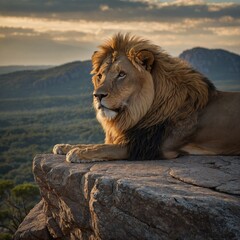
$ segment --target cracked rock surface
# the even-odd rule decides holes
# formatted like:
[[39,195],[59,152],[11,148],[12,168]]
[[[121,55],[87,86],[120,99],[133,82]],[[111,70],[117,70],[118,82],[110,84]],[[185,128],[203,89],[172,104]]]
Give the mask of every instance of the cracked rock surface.
[[28,240],[35,239],[115,239],[119,240],[136,239],[205,239],[240,239],[240,157],[206,156],[193,156],[183,157],[173,160],[145,161],[115,161],[81,164],[73,164],[65,162],[65,156],[50,155],[38,155],[34,160],[33,167],[35,178],[41,190],[42,200],[29,214],[19,228],[15,235],[15,239],[24,239]]

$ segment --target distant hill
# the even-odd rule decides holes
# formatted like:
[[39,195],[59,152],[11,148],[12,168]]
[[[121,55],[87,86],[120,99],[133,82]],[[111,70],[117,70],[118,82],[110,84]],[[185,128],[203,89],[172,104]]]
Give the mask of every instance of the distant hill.
[[[0,75],[0,98],[13,98],[24,97],[45,96],[66,95],[70,96],[76,94],[91,94],[92,90],[91,78],[90,74],[91,68],[91,61],[76,61],[59,66],[41,70],[27,70],[9,73]],[[208,77],[220,90],[240,90],[240,56],[236,54],[223,50],[218,49],[214,50],[211,50],[203,48],[192,48],[194,49],[184,51],[179,57],[187,61],[196,69]]]
[[28,70],[16,72],[0,75],[0,94],[1,98],[26,97],[38,96],[43,95],[66,95],[79,94],[80,90],[82,92],[88,91],[92,88],[90,72],[91,70],[91,61],[77,61],[75,62],[69,63],[59,66],[43,70]]
[[5,74],[18,71],[31,70],[36,70],[47,69],[55,66],[51,65],[47,65],[27,66],[15,65],[11,65],[13,66],[0,66],[0,74]]
[[185,60],[190,63],[193,67],[205,75],[211,80],[216,81],[221,81],[223,80],[228,81],[230,80],[238,82],[240,85],[240,56],[236,54],[220,49],[209,49],[197,47],[192,49],[185,51],[179,55],[180,58]]

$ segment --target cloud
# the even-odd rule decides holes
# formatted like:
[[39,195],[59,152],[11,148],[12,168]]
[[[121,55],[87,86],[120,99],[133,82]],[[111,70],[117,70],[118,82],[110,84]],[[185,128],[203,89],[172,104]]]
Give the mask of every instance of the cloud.
[[240,30],[239,28],[231,27],[227,28],[221,27],[216,28],[212,27],[207,27],[205,28],[211,31],[219,36],[230,36],[228,37],[233,36],[239,36],[240,38]]
[[[226,26],[222,26],[219,20],[211,19],[207,18],[203,19],[195,19],[187,18],[177,22],[138,21],[104,21],[100,22],[81,20],[72,20],[70,21],[29,18],[15,17],[1,17],[0,21],[4,27],[0,28],[0,32],[7,38],[17,37],[24,36],[30,38],[34,41],[37,37],[43,39],[59,44],[63,44],[80,48],[84,44],[88,49],[92,48],[89,52],[89,59],[91,55],[90,53],[98,45],[108,37],[120,30],[145,37],[151,40],[169,50],[175,55],[179,54],[181,50],[184,50],[186,43],[191,44],[191,46],[204,44],[205,39],[207,45],[210,38],[217,46],[219,39],[212,40],[214,39],[212,38],[221,36],[223,40],[225,37],[229,43],[233,41],[229,38],[230,34],[234,41],[233,45],[236,46],[235,37],[239,36],[239,31],[235,24]],[[228,23],[230,21],[236,23],[231,19],[222,19],[223,25]]]
[[[92,53],[100,43],[113,34],[119,31],[124,32],[130,32],[134,34],[142,36],[161,46],[173,55],[177,55],[187,48],[198,46],[223,48],[240,53],[239,33],[240,19],[240,3],[214,3],[198,0],[157,1],[151,0],[135,0],[129,1],[125,0],[100,0],[96,1],[80,0],[71,1],[61,0],[43,0],[39,1],[27,0],[11,0],[11,4],[6,0],[0,0],[0,45],[1,63],[10,61],[10,56],[7,56],[6,49],[10,49],[13,58],[15,51],[20,56],[22,50],[22,57],[15,57],[15,62],[23,60],[27,63],[32,55],[32,61],[37,63],[45,61],[43,53],[52,55],[48,59],[48,64],[53,64],[66,61],[72,56],[72,60],[77,59],[89,59]],[[40,54],[38,59],[35,55],[35,52]],[[23,46],[24,41],[29,46]],[[35,51],[31,50],[35,45]],[[55,61],[53,56],[57,56]],[[58,51],[54,55],[54,51]]]
[[96,47],[91,45],[91,43],[82,43],[77,45],[71,44],[66,43],[68,42],[54,41],[47,33],[43,33],[36,36],[32,35],[25,35],[19,34],[22,31],[20,30],[14,32],[18,34],[12,34],[5,35],[3,39],[0,38],[0,50],[1,56],[0,61],[0,65],[43,65],[61,64],[77,60],[85,60],[90,59],[93,51]]
[[[104,35],[106,36],[106,32],[110,34],[116,32],[120,30],[124,30],[126,32],[133,32],[149,33],[155,31],[175,34],[184,33],[189,33],[195,30],[199,32],[199,30],[203,31],[207,28],[230,28],[235,29],[240,23],[240,19],[234,19],[230,17],[226,17],[218,19],[205,18],[201,19],[185,18],[175,22],[161,21],[114,21],[99,21],[73,20],[61,20],[40,18],[22,17],[0,17],[0,21],[3,28],[10,29],[22,29],[22,32],[31,30],[31,34],[44,33],[48,33],[52,35],[63,33],[71,37],[73,36],[68,33],[73,32],[87,36],[85,35],[89,34],[90,38],[94,38],[99,40],[99,36]],[[90,41],[92,39],[87,39]]]
[[175,19],[188,17],[189,18],[218,18],[228,16],[235,18],[239,18],[240,14],[240,4],[234,3],[209,3],[202,1],[163,1],[165,2],[146,0],[131,1],[115,0],[100,0],[96,1],[80,0],[71,1],[61,0],[51,0],[53,1],[45,0],[38,1],[28,0],[11,0],[11,4],[9,4],[9,0],[0,0],[0,14],[10,16],[26,16],[50,18],[61,19],[71,19],[103,21],[116,20],[121,21],[128,20],[139,21],[137,20],[152,21],[166,19]]
[[100,10],[104,12],[105,11],[111,10],[110,9],[108,5],[100,5]]
[[134,9],[141,7],[145,7],[148,5],[143,3],[137,2],[135,3],[130,1],[114,0],[115,1],[109,0],[100,0],[96,1],[82,0],[69,1],[63,0],[50,0],[52,1],[46,0],[37,1],[31,0],[12,0],[10,5],[8,0],[0,0],[0,13],[9,15],[13,14],[16,15],[20,14],[23,15],[31,13],[32,14],[41,14],[45,15],[46,13],[49,14],[53,13],[57,14],[66,13],[81,13],[85,16],[89,16],[89,12],[96,13],[100,10],[106,10],[106,8],[115,10],[120,9],[125,9],[129,8]]

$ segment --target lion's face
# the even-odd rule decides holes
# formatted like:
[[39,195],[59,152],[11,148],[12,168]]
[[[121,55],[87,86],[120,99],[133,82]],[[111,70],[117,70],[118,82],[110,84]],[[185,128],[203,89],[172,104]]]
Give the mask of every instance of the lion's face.
[[108,60],[105,61],[100,68],[98,73],[93,77],[94,91],[94,106],[96,110],[98,115],[109,120],[113,119],[126,108],[127,108],[130,102],[132,97],[139,91],[140,86],[139,81],[136,77],[140,73],[133,66],[126,56],[120,56],[117,60],[112,63],[108,62]]
[[135,120],[145,114],[148,109],[151,105],[154,97],[154,90],[152,77],[149,71],[145,70],[144,67],[135,67],[126,55],[119,55],[114,61],[110,58],[106,58],[102,63],[97,73],[92,77],[94,87],[93,98],[94,106],[97,113],[97,117],[100,122],[103,120],[113,121],[117,118],[122,116],[131,118]]

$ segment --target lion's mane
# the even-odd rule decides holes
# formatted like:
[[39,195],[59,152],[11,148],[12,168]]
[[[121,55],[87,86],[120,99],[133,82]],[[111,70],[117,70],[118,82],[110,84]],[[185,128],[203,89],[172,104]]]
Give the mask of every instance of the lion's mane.
[[[141,51],[145,50],[151,52],[154,56],[154,62],[150,70],[154,84],[154,99],[152,104],[145,115],[141,119],[137,119],[133,116],[122,115],[112,122],[108,121],[102,123],[105,133],[111,136],[109,143],[120,144],[128,144],[129,154],[129,159],[154,159],[161,158],[161,146],[164,140],[175,125],[182,122],[206,106],[210,97],[215,93],[215,87],[209,80],[200,73],[195,70],[186,63],[178,58],[171,57],[159,47],[146,40],[127,34],[117,34],[99,47],[99,51],[95,54],[92,60],[93,65],[93,69],[92,73],[97,73],[102,63],[106,64],[106,59],[110,59],[107,62],[113,62],[118,53],[124,53],[132,63],[139,71],[143,71],[136,59],[136,55]],[[140,102],[132,102],[133,107]],[[135,123],[130,123],[133,118]],[[138,113],[134,112],[136,117]],[[142,101],[141,97],[138,101]]]

